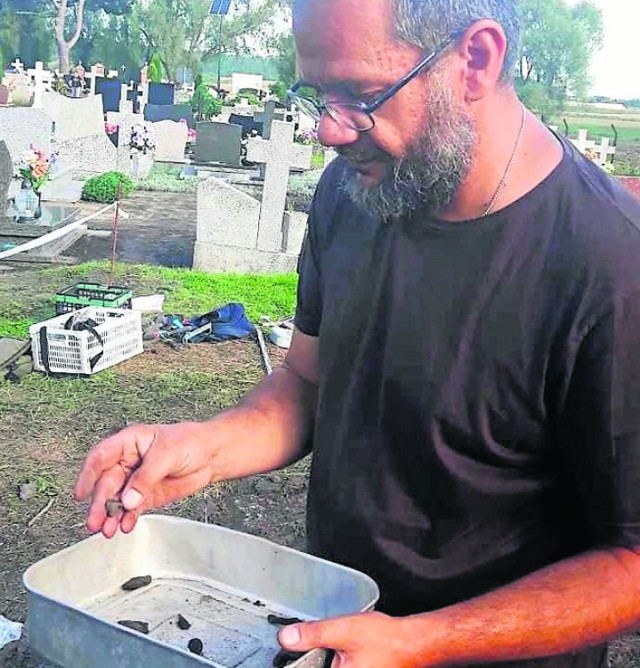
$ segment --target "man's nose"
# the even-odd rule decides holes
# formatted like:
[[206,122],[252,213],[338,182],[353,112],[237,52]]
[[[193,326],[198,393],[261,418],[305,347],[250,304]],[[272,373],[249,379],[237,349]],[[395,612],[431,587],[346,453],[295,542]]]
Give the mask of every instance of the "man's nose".
[[318,139],[320,143],[326,146],[331,147],[345,146],[353,143],[358,140],[360,133],[335,119],[327,112],[325,111],[319,122],[318,129]]

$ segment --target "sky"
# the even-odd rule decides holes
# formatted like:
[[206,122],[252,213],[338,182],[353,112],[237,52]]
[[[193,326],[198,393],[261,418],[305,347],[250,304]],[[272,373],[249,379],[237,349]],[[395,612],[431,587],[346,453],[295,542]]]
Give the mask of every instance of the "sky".
[[[604,43],[602,50],[595,53],[592,59],[591,74],[592,81],[591,94],[625,99],[640,98],[640,6],[640,0],[591,0],[603,11]],[[576,4],[578,0],[569,0],[570,5]]]

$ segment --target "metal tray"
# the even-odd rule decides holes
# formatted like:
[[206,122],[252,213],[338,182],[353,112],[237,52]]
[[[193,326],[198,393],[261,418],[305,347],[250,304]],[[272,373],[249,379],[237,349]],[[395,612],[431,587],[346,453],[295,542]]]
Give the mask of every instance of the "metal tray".
[[[119,534],[109,541],[96,535],[31,566],[23,577],[28,593],[27,635],[31,648],[39,655],[65,668],[192,668],[199,665],[220,668],[269,668],[279,648],[276,637],[277,629],[266,621],[269,613],[312,620],[373,609],[380,593],[374,581],[364,574],[270,542],[266,540],[218,526],[158,515],[143,516],[130,535]],[[325,651],[314,649],[288,668],[323,668]],[[131,577],[151,574],[153,583],[136,591],[124,592],[120,586]],[[149,622],[150,635],[144,635],[116,623],[124,619]],[[193,637],[203,640],[203,656],[192,655],[186,646]],[[180,630],[176,623],[180,613],[193,625],[188,631]]]

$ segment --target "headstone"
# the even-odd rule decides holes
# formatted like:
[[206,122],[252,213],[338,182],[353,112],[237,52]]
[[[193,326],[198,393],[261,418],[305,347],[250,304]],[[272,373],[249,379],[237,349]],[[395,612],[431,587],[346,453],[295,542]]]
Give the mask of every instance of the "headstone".
[[285,109],[276,109],[276,100],[269,100],[266,104],[264,110],[261,112],[256,112],[253,117],[256,122],[262,124],[262,137],[269,140],[270,136],[271,127],[273,120],[284,120],[285,113]]
[[133,103],[128,100],[128,88],[127,84],[120,83],[121,90],[120,94],[120,98],[118,112],[124,114],[131,114],[134,110]]
[[4,106],[8,104],[9,98],[9,90],[7,86],[0,84],[0,106]]
[[192,112],[191,105],[186,104],[180,105],[159,105],[147,104],[143,111],[145,120],[155,123],[164,120],[168,120],[179,121],[183,118],[187,120],[189,127],[193,127]]
[[247,159],[251,162],[266,163],[265,177],[259,227],[257,248],[264,251],[277,252],[282,251],[282,228],[290,168],[306,169],[311,166],[312,147],[294,143],[294,125],[281,121],[273,121],[270,140],[254,139],[249,140],[247,151]]
[[102,134],[86,136],[67,140],[56,144],[59,160],[63,164],[73,166],[74,172],[89,176],[95,175],[117,169],[118,151],[103,130]]
[[149,102],[149,95],[150,87],[148,82],[141,82],[139,86],[140,95],[139,96],[139,101],[140,109],[143,111],[145,107]]
[[243,138],[247,138],[254,132],[261,135],[263,134],[263,125],[261,122],[257,121],[251,116],[232,113],[229,117],[229,123],[232,124],[242,126],[242,134]]
[[161,162],[184,162],[185,156],[186,145],[188,137],[188,127],[186,123],[164,120],[153,124],[155,135],[156,144],[155,151],[155,160]]
[[215,162],[233,166],[241,166],[242,127],[236,125],[212,121],[197,123],[196,127],[197,135],[195,150],[195,161],[204,163]]
[[113,112],[107,113],[107,123],[119,126],[116,169],[125,173],[130,174],[132,169],[131,150],[130,145],[133,128],[141,122],[141,116],[132,113],[124,114]]
[[324,151],[324,166],[325,168],[338,157],[338,153],[332,148],[326,148]]
[[42,61],[37,61],[34,69],[29,69],[27,73],[33,78],[35,88],[34,89],[33,108],[43,108],[43,95],[46,90],[46,86],[51,82],[51,73],[44,69]]
[[164,83],[150,82],[149,85],[148,104],[157,105],[174,105],[175,99],[175,88],[173,84]]
[[104,77],[104,66],[97,65],[93,65],[90,72],[90,95],[96,95],[96,86],[98,78]]
[[43,99],[46,111],[52,116],[55,122],[55,135],[56,141],[66,141],[86,136],[99,135],[104,132],[104,117],[103,104],[101,95],[97,95],[74,99],[55,93],[45,93]]
[[8,149],[4,141],[0,141],[0,222],[2,222],[7,218],[8,200],[8,192],[11,182],[13,174],[13,167],[11,157]]
[[102,96],[103,113],[114,112],[118,112],[120,104],[121,85],[118,79],[108,79],[97,77],[95,87],[95,93]]
[[10,64],[13,69],[17,72],[23,72],[24,70],[24,65],[21,61],[19,57],[18,57]]
[[28,107],[8,107],[0,111],[0,138],[5,142],[13,160],[17,160],[32,144],[48,153],[51,148],[53,117],[41,109],[36,109]]

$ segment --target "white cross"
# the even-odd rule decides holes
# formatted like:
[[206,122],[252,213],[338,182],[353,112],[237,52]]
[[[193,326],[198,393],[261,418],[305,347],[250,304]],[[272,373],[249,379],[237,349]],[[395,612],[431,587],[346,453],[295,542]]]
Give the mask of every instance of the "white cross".
[[594,153],[596,158],[595,162],[601,166],[606,164],[609,155],[614,155],[617,149],[609,144],[609,138],[606,137],[601,139],[601,144],[599,145],[593,140],[589,140],[587,137],[588,131],[585,129],[579,129],[578,138],[571,140],[578,150],[584,153],[588,150]]
[[290,168],[308,169],[311,163],[312,147],[294,143],[294,125],[283,121],[273,120],[271,128],[270,140],[256,139],[249,140],[247,148],[247,159],[252,162],[266,164],[265,176],[258,232],[258,250],[277,252],[282,251],[283,243],[282,228]]
[[24,65],[21,61],[20,58],[16,58],[16,60],[15,61],[11,63],[11,68],[12,67],[17,71],[21,73],[24,69]]
[[274,100],[270,100],[266,103],[264,111],[254,113],[254,121],[263,123],[263,128],[262,137],[269,140],[270,136],[271,127],[273,120],[284,120],[284,110],[280,109],[276,109],[276,103]]
[[37,61],[34,69],[28,69],[27,74],[34,79],[35,88],[34,93],[33,108],[43,108],[43,94],[45,90],[45,83],[49,83],[51,78],[51,73],[43,68],[43,64],[41,61]]

